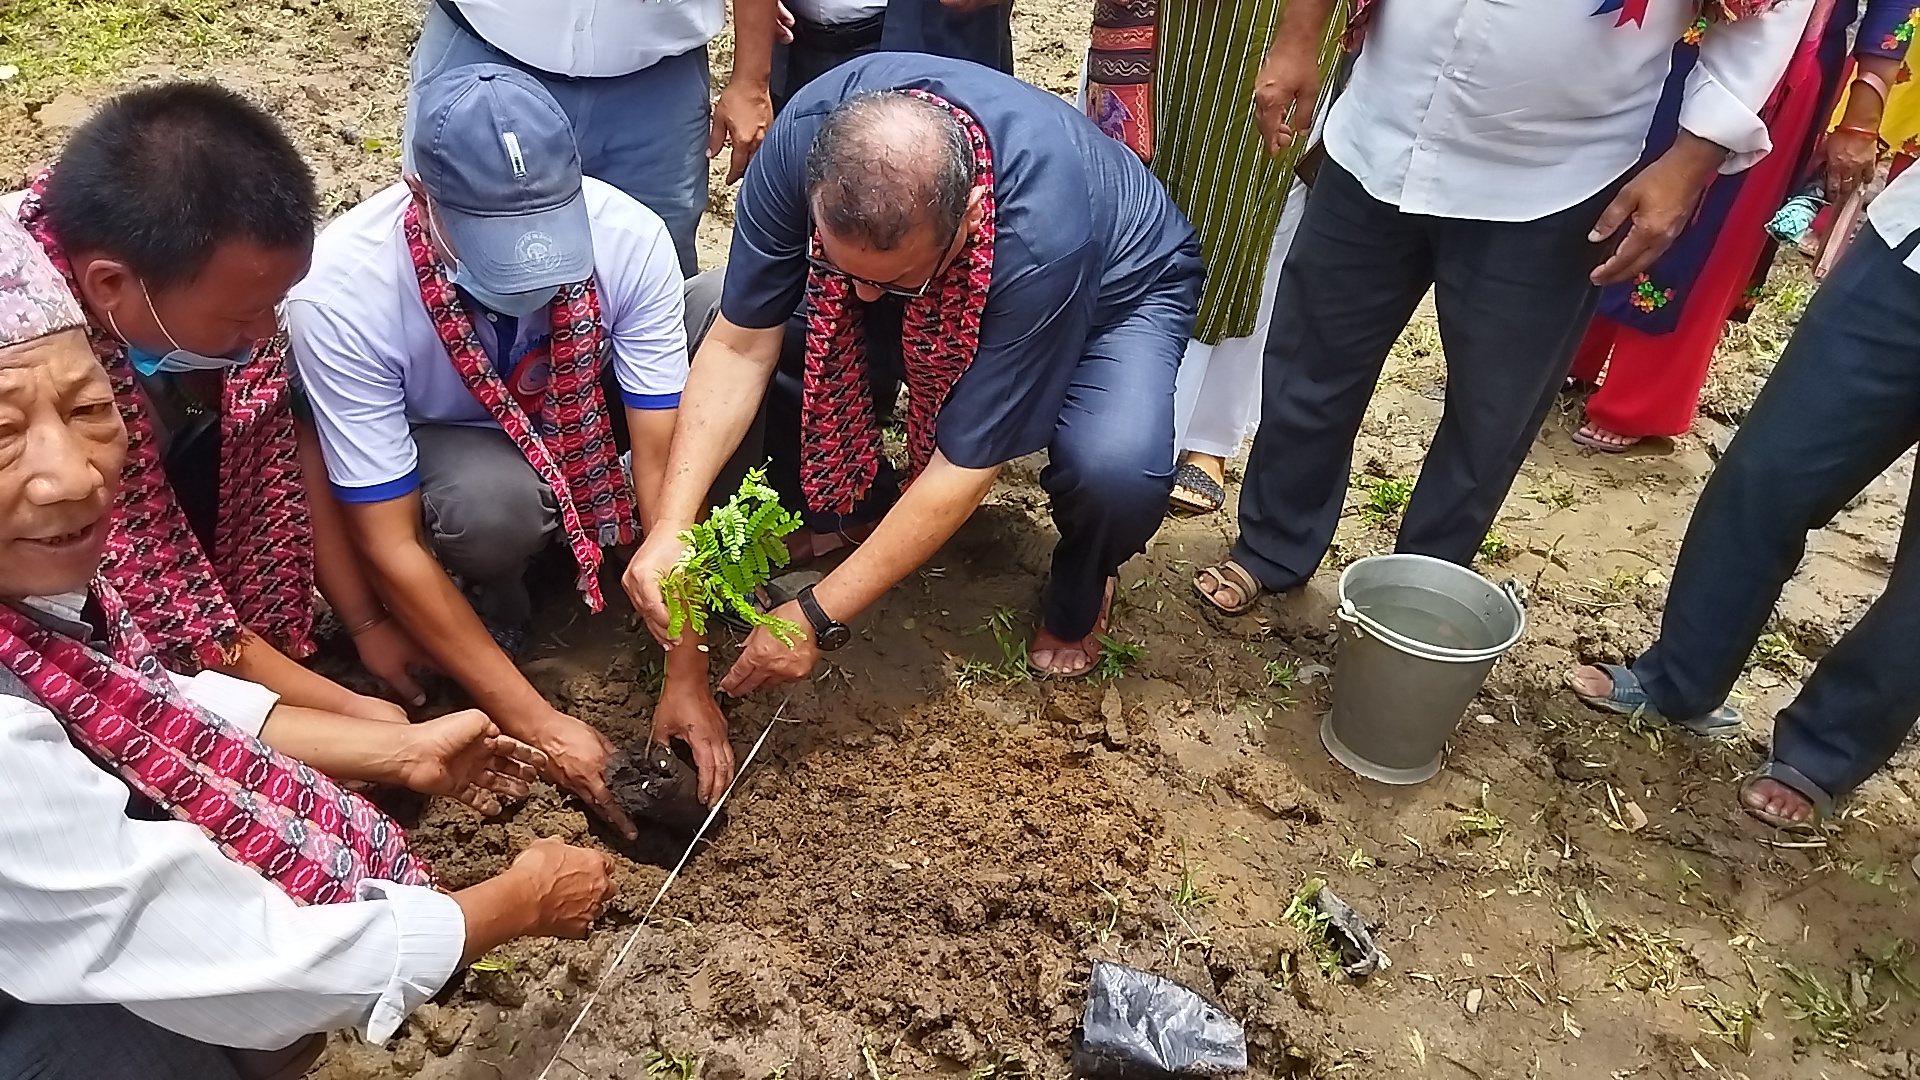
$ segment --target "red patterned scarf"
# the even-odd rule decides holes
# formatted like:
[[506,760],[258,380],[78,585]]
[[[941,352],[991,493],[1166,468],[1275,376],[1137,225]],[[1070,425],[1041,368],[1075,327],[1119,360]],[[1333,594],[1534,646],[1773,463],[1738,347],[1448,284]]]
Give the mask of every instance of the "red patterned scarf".
[[[109,374],[129,436],[115,520],[100,570],[126,597],[137,624],[162,646],[167,663],[179,671],[221,666],[237,659],[244,629],[250,629],[293,657],[313,652],[314,576],[312,528],[304,494],[288,385],[288,364],[284,332],[257,347],[249,361],[223,376],[218,488],[220,499],[212,556],[203,550],[168,483],[155,433],[144,406],[125,346],[90,318],[88,330],[95,354]],[[45,220],[42,203],[48,173],[43,171],[31,184],[17,215],[80,299],[71,266]]]
[[93,590],[108,627],[108,656],[10,607],[0,604],[0,662],[64,725],[70,740],[171,816],[199,827],[232,860],[253,869],[302,905],[354,901],[360,880],[374,879],[412,885],[432,885],[431,873],[410,852],[404,830],[362,798],[184,698],[111,585],[101,577]]
[[1153,116],[1158,14],[1158,0],[1096,0],[1093,10],[1091,44],[1088,55],[1087,115],[1109,136],[1129,147],[1145,162],[1152,159],[1154,134]]
[[599,380],[604,336],[597,290],[593,279],[562,287],[549,307],[551,324],[550,377],[540,413],[540,431],[494,369],[479,341],[471,315],[431,247],[416,200],[408,204],[403,227],[424,304],[453,365],[475,397],[515,443],[555,495],[567,539],[578,566],[577,587],[595,613],[605,606],[597,578],[604,546],[632,543],[636,530],[633,500],[619,458]]
[[[865,355],[865,341],[848,277],[813,269],[807,283],[808,316],[803,391],[802,485],[809,507],[818,512],[849,513],[871,487],[883,453],[883,438],[873,401]],[[937,414],[978,350],[981,317],[991,282],[995,233],[992,154],[983,130],[967,112],[936,96],[916,89],[902,91],[947,110],[963,128],[974,153],[975,185],[985,189],[982,222],[924,296],[907,301],[903,317],[902,346],[909,399],[907,435],[911,475],[917,476],[933,456]],[[812,241],[816,255],[821,250],[817,232]]]

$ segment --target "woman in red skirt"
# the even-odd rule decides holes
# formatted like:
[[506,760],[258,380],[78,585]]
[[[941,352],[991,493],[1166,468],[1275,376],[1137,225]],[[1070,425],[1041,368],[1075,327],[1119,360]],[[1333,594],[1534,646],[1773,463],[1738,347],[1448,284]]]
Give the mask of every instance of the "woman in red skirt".
[[[1707,192],[1694,221],[1666,255],[1633,283],[1608,289],[1573,364],[1573,380],[1601,386],[1587,402],[1585,422],[1573,438],[1583,445],[1607,452],[1624,451],[1647,437],[1679,435],[1690,429],[1715,347],[1729,318],[1744,314],[1751,287],[1765,277],[1774,248],[1764,226],[1808,173],[1817,155],[1825,160],[1818,174],[1830,202],[1837,203],[1870,177],[1879,153],[1878,132],[1887,87],[1893,83],[1911,37],[1913,0],[1820,0],[1805,38],[1766,111],[1774,151],[1746,172],[1721,177]],[[1843,76],[1850,70],[1855,86],[1842,122],[1829,133],[1823,130],[1834,109]],[[1687,66],[1677,62],[1667,97],[1675,99]],[[1860,19],[1852,57],[1846,55],[1849,28]]]

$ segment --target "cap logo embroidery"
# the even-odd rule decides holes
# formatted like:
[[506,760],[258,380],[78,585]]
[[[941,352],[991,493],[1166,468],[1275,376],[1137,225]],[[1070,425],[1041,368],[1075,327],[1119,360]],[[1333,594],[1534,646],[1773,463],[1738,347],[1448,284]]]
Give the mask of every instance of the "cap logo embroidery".
[[552,268],[560,262],[560,255],[557,243],[552,236],[543,232],[536,231],[523,234],[515,246],[515,257],[523,269],[536,272]]
[[507,152],[510,165],[516,178],[526,178],[528,170],[516,132],[510,131],[502,132],[502,140]]

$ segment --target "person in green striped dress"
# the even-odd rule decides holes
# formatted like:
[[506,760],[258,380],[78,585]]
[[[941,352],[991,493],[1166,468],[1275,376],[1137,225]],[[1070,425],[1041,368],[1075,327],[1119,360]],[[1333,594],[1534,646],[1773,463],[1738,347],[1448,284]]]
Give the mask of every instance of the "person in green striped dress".
[[[1255,81],[1280,22],[1286,0],[1161,0],[1155,76],[1155,142],[1151,168],[1199,231],[1208,273],[1200,314],[1180,372],[1176,397],[1176,427],[1183,453],[1172,499],[1176,509],[1209,513],[1224,504],[1224,461],[1237,453],[1257,422],[1263,350],[1277,279],[1305,200],[1294,171],[1311,140],[1299,139],[1276,154],[1268,153],[1254,124],[1252,103]],[[1323,100],[1345,31],[1347,3],[1340,3],[1324,37],[1321,49]]]

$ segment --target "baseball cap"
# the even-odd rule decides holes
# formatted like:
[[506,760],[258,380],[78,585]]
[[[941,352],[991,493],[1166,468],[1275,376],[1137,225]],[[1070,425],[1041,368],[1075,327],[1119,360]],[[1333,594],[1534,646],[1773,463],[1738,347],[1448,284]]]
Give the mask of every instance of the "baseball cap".
[[417,116],[410,144],[414,168],[458,258],[483,288],[502,293],[517,293],[583,281],[594,271],[592,238],[583,196],[580,157],[569,121],[553,97],[533,77],[505,65],[477,64],[450,69],[421,86],[415,105]]

